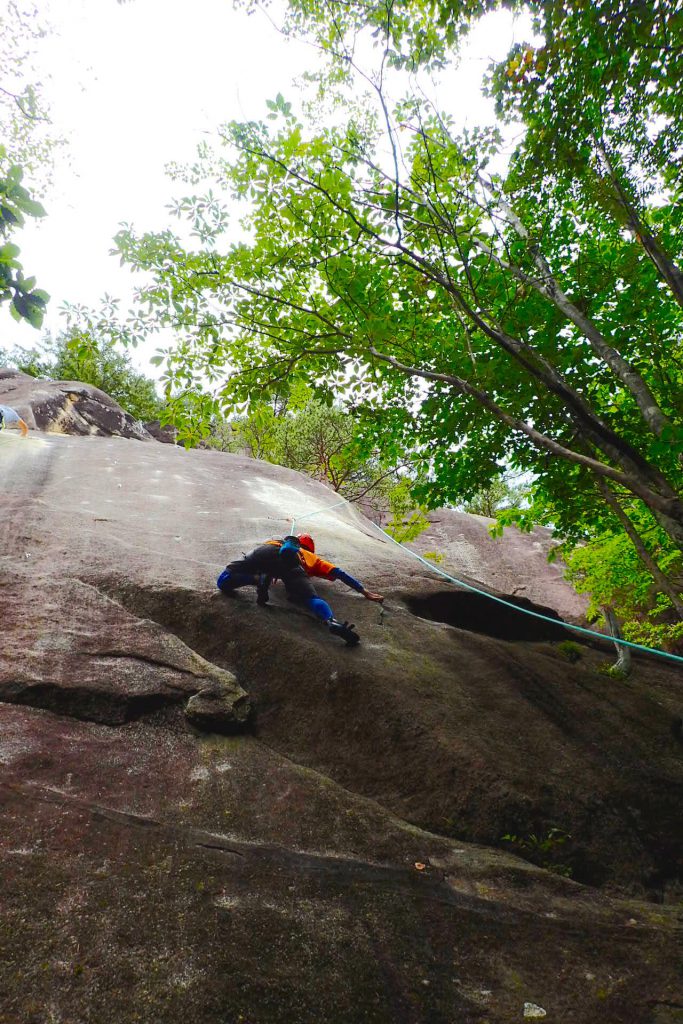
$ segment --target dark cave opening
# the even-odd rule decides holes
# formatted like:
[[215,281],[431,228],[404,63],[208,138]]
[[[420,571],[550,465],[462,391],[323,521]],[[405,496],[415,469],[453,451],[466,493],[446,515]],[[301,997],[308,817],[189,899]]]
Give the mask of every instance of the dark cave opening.
[[[537,605],[525,598],[505,596],[505,600],[516,608],[507,607],[481,594],[453,589],[420,596],[411,595],[405,598],[405,602],[410,611],[421,618],[450,625],[462,629],[509,641],[557,641],[577,636],[563,626],[557,612],[548,607]],[[515,608],[540,614],[557,621],[557,625],[519,612]]]

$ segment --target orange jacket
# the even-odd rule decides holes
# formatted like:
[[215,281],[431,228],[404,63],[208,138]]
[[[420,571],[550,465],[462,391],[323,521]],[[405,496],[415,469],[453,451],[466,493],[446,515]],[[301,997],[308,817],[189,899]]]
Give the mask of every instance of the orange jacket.
[[[330,574],[336,567],[331,563],[302,547],[298,553],[300,562],[306,573],[310,577],[314,577],[326,579],[330,579]],[[272,539],[265,542],[270,545],[280,546],[282,542],[281,540]]]
[[299,557],[303,562],[303,566],[308,576],[326,579],[330,579],[330,574],[336,567],[331,563],[302,547],[299,552]]

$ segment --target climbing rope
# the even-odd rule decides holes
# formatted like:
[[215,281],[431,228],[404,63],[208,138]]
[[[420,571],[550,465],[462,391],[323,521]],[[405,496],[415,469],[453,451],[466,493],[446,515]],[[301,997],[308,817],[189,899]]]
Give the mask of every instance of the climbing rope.
[[297,518],[292,520],[290,535],[293,535],[295,524],[307,518],[315,516],[323,512],[336,508],[340,506],[349,504],[348,499],[342,499],[342,500],[326,508],[302,515]]
[[[511,602],[466,583],[440,569],[398,541],[376,524],[370,523],[387,539],[427,567],[430,571],[471,592],[476,593],[515,611],[555,625],[560,625],[581,634],[597,638],[603,641],[611,641],[615,644],[638,651],[655,655],[683,665],[683,657],[664,651],[619,638],[609,637],[601,633],[521,607]],[[344,504],[351,504],[345,499],[332,505],[307,514],[292,521],[291,531],[293,535],[295,524],[305,518],[310,518]]]

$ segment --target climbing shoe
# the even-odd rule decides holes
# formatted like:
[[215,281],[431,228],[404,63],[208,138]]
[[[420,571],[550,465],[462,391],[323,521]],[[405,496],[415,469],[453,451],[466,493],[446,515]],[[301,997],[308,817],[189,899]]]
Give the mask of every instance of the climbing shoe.
[[355,627],[347,621],[341,623],[334,619],[330,619],[328,624],[331,633],[338,636],[345,641],[348,646],[356,646],[360,641],[360,636],[354,631]]
[[257,582],[257,605],[264,606],[268,603],[269,597],[269,587],[272,579],[266,574],[259,574]]

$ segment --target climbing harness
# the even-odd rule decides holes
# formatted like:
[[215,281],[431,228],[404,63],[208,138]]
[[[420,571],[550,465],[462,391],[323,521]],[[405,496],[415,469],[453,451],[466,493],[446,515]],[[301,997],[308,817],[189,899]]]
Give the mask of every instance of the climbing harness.
[[[583,635],[594,637],[603,641],[610,641],[618,645],[660,657],[683,665],[683,657],[658,649],[614,637],[609,637],[601,633],[521,607],[511,602],[466,583],[440,569],[398,541],[376,524],[371,524],[387,539],[427,567],[430,571],[471,592],[476,593],[515,611],[555,625],[560,625]],[[295,524],[302,520],[350,503],[345,499],[330,506],[308,513],[293,520],[290,532],[294,533]]]

